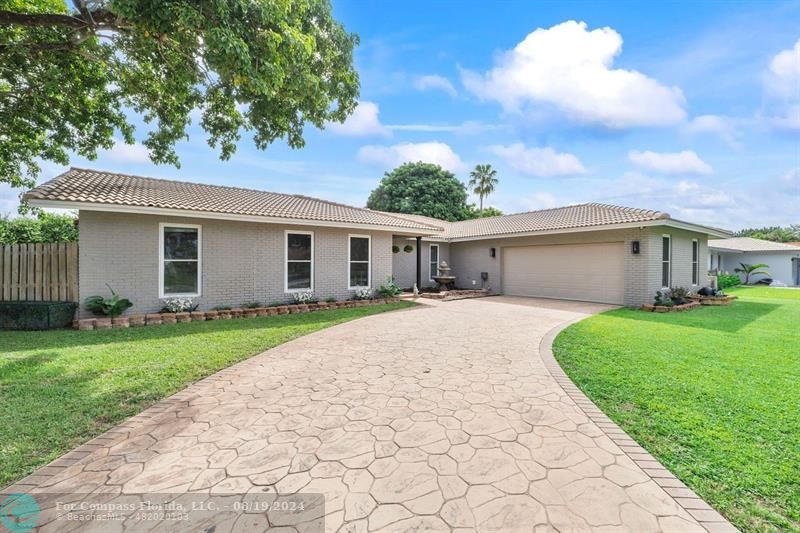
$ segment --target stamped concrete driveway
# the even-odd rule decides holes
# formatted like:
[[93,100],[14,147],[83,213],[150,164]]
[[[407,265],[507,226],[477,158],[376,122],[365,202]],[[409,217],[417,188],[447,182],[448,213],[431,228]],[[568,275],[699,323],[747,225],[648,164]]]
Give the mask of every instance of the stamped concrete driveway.
[[[373,531],[446,530],[463,527],[485,531],[703,531],[698,522],[622,450],[565,391],[540,359],[539,342],[551,328],[605,308],[599,305],[500,298],[439,303],[367,318],[324,330],[273,349],[196,384],[163,405],[118,428],[88,456],[70,465],[69,455],[56,475],[43,474],[36,491],[81,492],[177,492],[240,493],[267,488],[280,494],[303,492],[325,494],[325,530]],[[258,529],[253,522],[218,526],[216,531]]]

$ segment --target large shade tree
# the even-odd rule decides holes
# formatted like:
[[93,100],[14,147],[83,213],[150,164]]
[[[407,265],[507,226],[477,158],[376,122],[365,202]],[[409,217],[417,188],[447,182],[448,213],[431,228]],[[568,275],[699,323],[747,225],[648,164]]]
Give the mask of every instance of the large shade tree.
[[378,187],[371,192],[367,204],[367,208],[397,213],[416,214],[451,221],[456,221],[476,217],[475,211],[467,202],[467,191],[465,185],[452,173],[435,164],[419,162],[405,163],[384,175]]
[[135,132],[128,115],[139,115],[148,126],[144,141],[153,162],[179,165],[175,143],[186,138],[192,116],[198,116],[210,146],[218,150],[222,159],[230,159],[244,130],[251,131],[256,147],[263,149],[280,137],[292,147],[304,146],[303,127],[307,122],[322,128],[327,121],[343,121],[356,106],[359,84],[353,65],[353,50],[358,38],[333,19],[329,0],[73,0],[69,5],[63,0],[0,0],[0,181],[15,187],[33,186],[43,160],[67,165],[71,152],[92,159],[99,149],[112,148],[116,137],[133,144]]

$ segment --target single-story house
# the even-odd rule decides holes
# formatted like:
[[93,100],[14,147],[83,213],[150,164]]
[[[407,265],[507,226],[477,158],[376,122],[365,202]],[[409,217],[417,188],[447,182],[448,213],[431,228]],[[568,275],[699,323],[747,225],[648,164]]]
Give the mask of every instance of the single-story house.
[[[746,237],[709,240],[709,269],[721,272],[734,273],[734,269],[740,267],[740,263],[749,264],[766,264],[769,268],[763,269],[768,271],[774,283],[784,284],[790,286],[800,286],[800,245],[789,243],[781,243]],[[751,276],[751,282],[755,282],[765,277],[760,275]],[[739,275],[743,280],[745,276]]]
[[238,306],[247,301],[273,302],[289,300],[296,291],[311,291],[319,298],[349,298],[358,287],[377,288],[392,276],[402,286],[429,285],[440,261],[447,260],[459,287],[484,287],[497,294],[561,298],[635,306],[652,300],[656,290],[671,286],[699,287],[707,283],[708,237],[729,237],[725,231],[673,219],[664,212],[591,203],[453,223],[419,216],[380,212],[302,196],[231,187],[165,180],[74,168],[26,193],[26,200],[35,207],[79,210],[79,298],[107,293],[106,283],[134,303],[133,313],[159,311],[163,298],[174,296],[196,297],[201,310],[220,305]]

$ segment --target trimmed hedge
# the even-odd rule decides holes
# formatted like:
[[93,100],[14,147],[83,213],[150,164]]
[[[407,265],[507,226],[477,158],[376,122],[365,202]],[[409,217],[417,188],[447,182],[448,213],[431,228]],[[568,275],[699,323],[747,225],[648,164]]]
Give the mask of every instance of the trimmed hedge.
[[19,330],[39,330],[63,328],[71,325],[77,305],[73,302],[49,302],[27,301],[10,301],[8,302],[0,302],[0,329]]

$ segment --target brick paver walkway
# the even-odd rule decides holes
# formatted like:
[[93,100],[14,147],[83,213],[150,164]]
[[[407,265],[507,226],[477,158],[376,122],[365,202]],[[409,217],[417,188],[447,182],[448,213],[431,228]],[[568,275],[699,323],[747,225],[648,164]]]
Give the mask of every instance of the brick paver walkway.
[[[218,495],[259,491],[324,493],[326,530],[369,531],[444,531],[459,528],[487,531],[704,531],[700,524],[616,444],[602,425],[594,422],[549,372],[539,355],[540,340],[554,327],[605,308],[589,304],[493,298],[442,303],[358,320],[287,343],[200,382],[82,449],[92,453],[69,455],[22,484],[36,482],[33,492],[119,493],[200,491]],[[255,531],[268,525],[249,514],[215,530]]]

